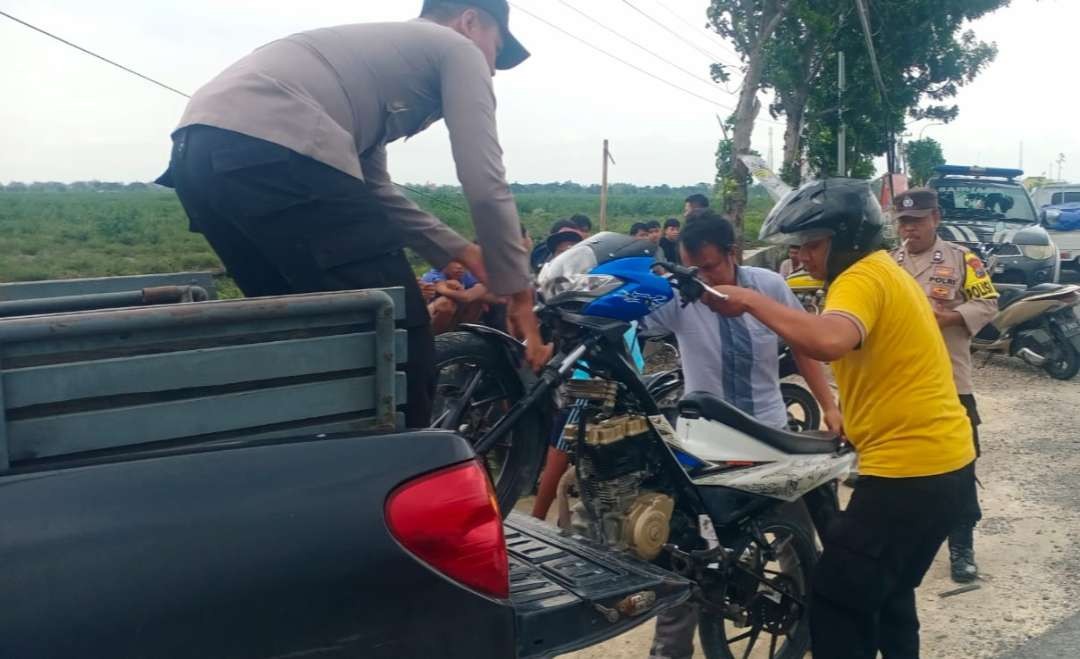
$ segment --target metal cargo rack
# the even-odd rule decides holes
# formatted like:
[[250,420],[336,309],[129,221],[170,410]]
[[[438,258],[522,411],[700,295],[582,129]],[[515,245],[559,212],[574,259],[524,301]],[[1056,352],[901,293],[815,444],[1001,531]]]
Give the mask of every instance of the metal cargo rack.
[[397,369],[406,359],[406,332],[394,328],[404,313],[404,291],[398,288],[152,306],[6,318],[0,318],[0,470],[60,459],[182,444],[347,432],[383,432],[402,427],[406,376]]

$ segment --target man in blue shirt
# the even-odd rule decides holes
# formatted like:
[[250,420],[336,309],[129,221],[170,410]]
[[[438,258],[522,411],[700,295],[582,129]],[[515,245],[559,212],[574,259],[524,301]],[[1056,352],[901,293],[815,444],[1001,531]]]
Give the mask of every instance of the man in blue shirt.
[[433,334],[439,334],[453,330],[462,323],[474,323],[480,320],[486,310],[487,304],[498,300],[489,294],[487,288],[465,269],[464,265],[456,261],[451,261],[444,269],[431,269],[420,278],[421,285],[430,285],[434,287],[434,296],[428,305]]
[[[781,342],[774,332],[748,314],[735,317],[721,316],[699,301],[685,307],[677,298],[645,318],[649,328],[661,327],[675,334],[681,352],[686,392],[703,391],[713,394],[766,424],[779,428],[787,426],[787,410],[780,391],[778,355]],[[707,209],[692,212],[680,236],[682,263],[698,269],[699,276],[709,285],[734,285],[755,290],[785,305],[800,310],[804,309],[780,275],[767,269],[737,265],[734,249],[735,233],[730,222]],[[650,659],[690,659],[693,654],[693,634],[698,618],[697,606],[684,605],[659,614]],[[834,432],[842,431],[842,418],[825,376],[821,363],[795,352],[794,357],[800,372],[823,409],[827,426]]]

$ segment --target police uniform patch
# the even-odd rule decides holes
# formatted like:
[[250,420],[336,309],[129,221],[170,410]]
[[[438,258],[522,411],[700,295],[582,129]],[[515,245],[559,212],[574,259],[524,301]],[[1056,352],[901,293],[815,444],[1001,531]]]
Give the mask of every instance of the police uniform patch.
[[937,266],[934,270],[934,275],[938,277],[942,277],[949,278],[954,277],[955,273],[955,268],[947,266]]
[[944,262],[944,253],[940,250],[935,250],[932,259],[932,263],[937,264]]
[[943,285],[933,285],[931,288],[930,294],[932,298],[943,300],[948,300],[952,299],[952,290],[950,287]]
[[980,279],[986,277],[986,272],[985,267],[981,260],[976,255],[968,255],[967,260],[968,265],[971,267],[976,277]]

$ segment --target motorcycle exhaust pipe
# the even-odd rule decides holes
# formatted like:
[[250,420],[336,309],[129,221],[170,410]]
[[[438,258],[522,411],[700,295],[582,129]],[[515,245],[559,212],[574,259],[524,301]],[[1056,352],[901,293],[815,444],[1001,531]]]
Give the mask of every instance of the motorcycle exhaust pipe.
[[1026,362],[1034,366],[1039,367],[1043,366],[1047,362],[1047,358],[1042,356],[1028,348],[1024,347],[1017,351],[1016,355]]

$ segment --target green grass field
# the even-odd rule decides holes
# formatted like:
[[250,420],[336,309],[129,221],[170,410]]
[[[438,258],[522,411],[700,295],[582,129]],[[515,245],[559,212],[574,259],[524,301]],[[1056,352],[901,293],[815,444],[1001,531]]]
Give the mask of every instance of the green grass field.
[[[220,263],[202,237],[187,230],[187,219],[176,197],[168,190],[101,192],[0,192],[0,281],[22,281],[222,269]],[[516,194],[522,220],[535,239],[543,238],[554,220],[582,211],[598,222],[599,196],[589,192],[521,191]],[[626,231],[634,221],[680,216],[685,189],[665,191],[652,188],[645,192],[624,185],[632,193],[612,195],[609,200],[609,230]],[[462,233],[471,237],[473,230],[460,193],[444,187],[415,200]],[[758,195],[753,201],[747,219],[747,236],[755,236],[770,203]],[[414,263],[418,269],[426,267],[418,261]],[[227,282],[223,292],[231,293]]]

